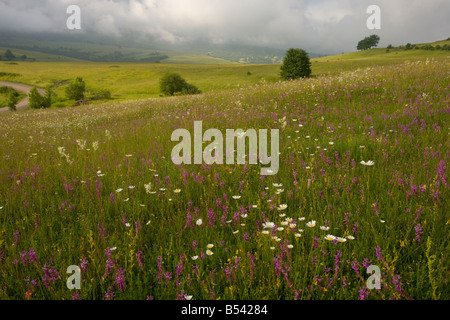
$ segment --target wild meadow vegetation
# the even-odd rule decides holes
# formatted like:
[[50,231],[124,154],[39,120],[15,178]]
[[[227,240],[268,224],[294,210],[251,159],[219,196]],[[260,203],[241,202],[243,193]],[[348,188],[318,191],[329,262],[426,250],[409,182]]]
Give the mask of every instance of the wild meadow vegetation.
[[[261,299],[349,299],[449,299],[450,231],[449,196],[449,57],[436,57],[340,72],[294,81],[264,82],[191,96],[148,99],[0,114],[0,299],[81,299],[85,300],[138,299],[170,300]],[[260,176],[261,165],[174,165],[171,158],[173,130],[184,128],[193,133],[194,121],[203,121],[203,129],[280,129],[280,168],[276,176]],[[81,290],[68,290],[66,268],[75,264],[81,268]],[[381,269],[381,290],[369,289],[367,269],[373,264]]]

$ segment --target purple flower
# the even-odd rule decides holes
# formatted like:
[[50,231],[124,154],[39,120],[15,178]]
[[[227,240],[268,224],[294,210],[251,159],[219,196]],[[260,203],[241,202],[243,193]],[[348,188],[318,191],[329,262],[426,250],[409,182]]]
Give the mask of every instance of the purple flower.
[[126,286],[125,283],[125,270],[122,268],[121,267],[115,275],[115,284],[118,285],[120,291],[124,291]]
[[420,223],[415,226],[416,236],[417,242],[420,242],[421,240],[421,234],[423,233],[422,230],[423,229]]
[[29,258],[29,262],[31,263],[35,261],[36,261],[37,263],[38,259],[34,250],[35,249],[30,249],[28,253]]
[[104,296],[106,300],[113,300],[115,296],[113,289],[113,286],[111,285],[109,285],[107,291],[106,291]]
[[214,210],[212,208],[208,210],[209,224],[209,225],[212,230],[213,226],[213,225],[216,219],[215,216]]
[[143,266],[141,258],[142,258],[142,251],[138,251],[138,253],[136,253],[137,260],[139,265],[142,270],[143,268]]
[[375,248],[376,252],[377,258],[382,261],[383,261],[383,256],[382,258],[381,250],[380,246],[378,246]]
[[365,298],[366,298],[370,295],[370,291],[369,293],[368,288],[364,287],[362,288],[360,288],[359,291],[360,300],[365,300]]
[[50,283],[53,283],[57,281],[55,280],[61,279],[61,277],[59,273],[51,266],[51,262],[50,264],[44,264],[43,268],[42,269],[44,275],[41,278],[44,283],[44,284],[47,289],[50,288]]

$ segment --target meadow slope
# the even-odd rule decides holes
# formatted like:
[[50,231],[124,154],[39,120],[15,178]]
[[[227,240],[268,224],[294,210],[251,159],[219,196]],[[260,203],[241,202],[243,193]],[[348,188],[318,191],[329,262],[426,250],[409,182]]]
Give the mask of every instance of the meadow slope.
[[[448,208],[449,120],[449,58],[438,57],[385,66],[375,66],[290,82],[262,82],[245,87],[211,92],[196,96],[148,99],[66,108],[0,114],[0,284],[0,299],[157,299],[276,299],[444,299],[449,300],[449,239],[450,217]],[[280,129],[280,168],[276,176],[260,176],[260,165],[173,165],[171,133],[178,128],[192,129],[195,120],[203,120],[203,129]],[[75,264],[81,268],[81,291],[66,288],[67,268]],[[377,265],[381,271],[381,290],[370,290],[367,284],[367,267]]]

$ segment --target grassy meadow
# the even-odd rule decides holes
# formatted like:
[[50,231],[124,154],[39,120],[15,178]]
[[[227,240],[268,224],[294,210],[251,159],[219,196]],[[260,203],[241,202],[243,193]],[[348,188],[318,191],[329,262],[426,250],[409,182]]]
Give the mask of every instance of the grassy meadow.
[[[19,74],[11,80],[44,86],[82,76],[90,87],[109,89],[116,100],[108,103],[0,114],[0,299],[153,300],[191,299],[195,300],[296,299],[333,300],[449,300],[450,252],[449,176],[449,87],[450,59],[445,55],[391,60],[386,57],[371,61],[327,61],[322,58],[313,63],[314,78],[280,82],[278,65],[255,65],[105,64],[80,62],[0,64],[0,71]],[[276,176],[260,176],[261,165],[174,165],[171,158],[173,130],[184,128],[193,133],[194,121],[203,120],[203,129],[280,129],[280,168]],[[201,95],[158,98],[158,77],[168,70],[177,72],[204,91]],[[68,290],[66,268],[75,264],[81,268],[81,290]],[[372,264],[381,269],[381,289],[369,289],[367,269]]]

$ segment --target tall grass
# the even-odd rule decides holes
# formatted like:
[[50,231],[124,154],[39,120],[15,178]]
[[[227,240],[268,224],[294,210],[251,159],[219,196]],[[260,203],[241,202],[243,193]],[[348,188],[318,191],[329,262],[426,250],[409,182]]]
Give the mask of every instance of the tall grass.
[[[449,259],[448,166],[449,152],[449,62],[448,57],[381,67],[375,67],[298,81],[266,83],[196,96],[155,99],[0,115],[1,148],[0,153],[0,299],[187,299],[308,299],[448,299]],[[186,128],[192,132],[195,120],[203,120],[203,129],[280,129],[280,170],[276,176],[260,176],[260,165],[174,165],[171,160],[171,134],[175,129]],[[81,290],[68,290],[66,269],[71,265],[81,266]],[[367,289],[367,268],[371,265],[380,266],[382,286],[380,290]],[[362,163],[374,161],[373,167]]]

